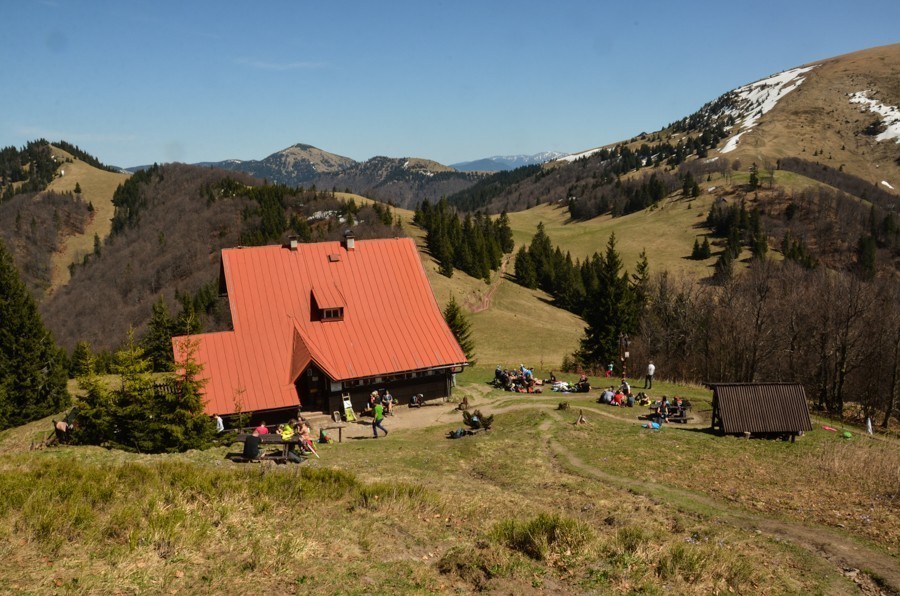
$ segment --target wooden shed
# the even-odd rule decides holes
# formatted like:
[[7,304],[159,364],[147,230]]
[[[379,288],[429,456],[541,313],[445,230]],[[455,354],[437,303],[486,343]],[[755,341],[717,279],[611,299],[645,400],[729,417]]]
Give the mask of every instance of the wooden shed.
[[803,386],[798,383],[711,383],[707,385],[713,390],[712,407],[712,428],[724,434],[749,434],[766,436],[787,435],[793,437],[812,429],[807,403]]

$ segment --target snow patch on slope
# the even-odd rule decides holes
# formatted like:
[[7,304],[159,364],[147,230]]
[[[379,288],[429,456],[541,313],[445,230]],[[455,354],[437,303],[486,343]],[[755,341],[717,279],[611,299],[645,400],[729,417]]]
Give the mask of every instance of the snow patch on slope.
[[816,65],[791,69],[737,89],[733,93],[735,97],[734,106],[724,111],[729,115],[733,116],[738,123],[740,131],[728,140],[719,153],[727,153],[734,150],[737,146],[741,136],[753,128],[761,117],[775,107],[780,99],[799,86],[806,78],[799,76],[813,69]]
[[870,91],[863,91],[850,94],[850,103],[863,105],[867,111],[875,112],[881,117],[886,129],[874,138],[878,141],[894,139],[896,143],[900,143],[900,108],[894,106],[886,105],[868,97]]
[[592,149],[578,153],[572,154],[559,158],[553,161],[563,161],[571,163],[579,159],[588,157],[602,150],[602,147],[597,147],[599,148]]

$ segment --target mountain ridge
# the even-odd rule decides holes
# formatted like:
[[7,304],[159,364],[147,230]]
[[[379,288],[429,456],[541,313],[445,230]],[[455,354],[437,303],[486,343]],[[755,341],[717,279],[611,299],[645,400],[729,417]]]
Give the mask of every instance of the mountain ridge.
[[450,166],[460,171],[485,171],[490,172],[512,170],[523,166],[539,164],[561,158],[567,155],[567,153],[552,151],[545,151],[539,153],[530,155],[520,154],[516,155],[494,156],[479,159],[475,160],[450,164]]

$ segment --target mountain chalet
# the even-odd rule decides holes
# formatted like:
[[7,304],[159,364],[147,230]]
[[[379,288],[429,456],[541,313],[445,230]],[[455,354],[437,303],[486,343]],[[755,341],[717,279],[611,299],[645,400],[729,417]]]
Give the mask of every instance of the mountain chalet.
[[444,319],[429,284],[412,238],[358,240],[347,232],[344,241],[303,244],[292,241],[282,246],[242,247],[222,250],[219,291],[227,293],[234,330],[172,338],[176,362],[182,361],[189,350],[203,368],[200,377],[205,380],[206,413],[223,415],[249,411],[273,419],[295,414],[299,405],[305,411],[344,412],[342,396],[349,395],[356,411],[364,410],[371,391],[388,388],[400,403],[407,403],[413,394],[422,394],[426,400],[450,395],[452,375],[467,365],[466,357]]

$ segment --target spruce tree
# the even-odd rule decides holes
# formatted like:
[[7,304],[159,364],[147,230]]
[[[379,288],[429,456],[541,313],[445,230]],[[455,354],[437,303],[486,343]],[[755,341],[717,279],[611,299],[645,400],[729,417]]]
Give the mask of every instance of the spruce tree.
[[76,345],[73,351],[71,360],[69,373],[71,378],[77,378],[87,376],[93,371],[94,359],[89,343],[81,340]]
[[701,247],[698,239],[696,237],[692,250],[691,255],[691,259],[696,260],[702,260],[701,253]]
[[611,234],[608,241],[605,254],[595,259],[598,281],[597,291],[588,295],[584,318],[587,324],[578,355],[583,362],[594,367],[600,367],[615,359],[618,353],[618,338],[622,333],[632,335],[638,331],[640,305],[637,293],[626,272],[622,271],[623,265],[616,248],[615,234]]
[[529,252],[525,246],[522,246],[516,254],[514,267],[517,282],[524,287],[531,289],[537,288],[537,273],[534,262]]
[[172,337],[175,333],[175,323],[170,316],[164,299],[161,295],[158,300],[153,306],[148,328],[141,342],[147,356],[151,360],[152,368],[155,372],[163,372],[172,370],[173,360]]
[[194,357],[195,346],[185,345],[179,351],[184,355],[179,364],[180,374],[166,378],[158,385],[150,374],[150,362],[130,331],[126,345],[115,354],[112,370],[119,378],[114,390],[93,372],[78,380],[84,394],[79,403],[78,426],[74,437],[81,443],[101,445],[132,451],[147,453],[178,452],[207,446],[213,437],[214,429],[211,419],[204,413],[204,405],[201,393],[200,366]]
[[28,293],[13,262],[12,256],[0,241],[0,430],[19,425],[62,411],[70,403],[66,387],[67,377],[64,357],[42,322],[33,299]]
[[758,166],[754,163],[752,163],[749,172],[749,184],[750,190],[756,190],[759,186]]
[[471,361],[474,354],[475,347],[474,342],[471,336],[470,324],[466,318],[461,308],[455,300],[455,297],[451,297],[450,301],[443,312],[444,318],[448,326],[453,333],[456,339],[467,358]]

